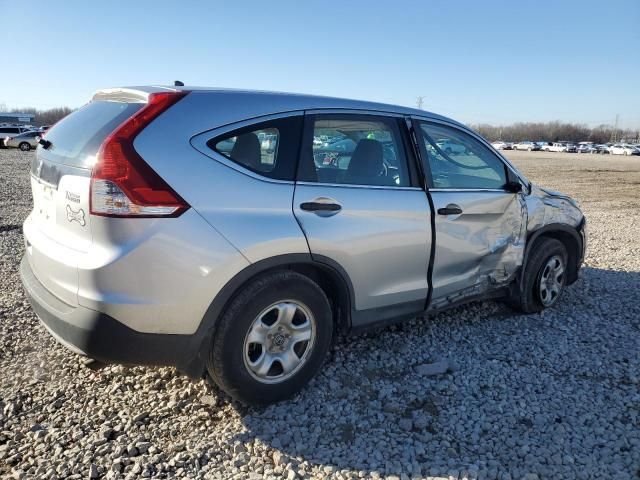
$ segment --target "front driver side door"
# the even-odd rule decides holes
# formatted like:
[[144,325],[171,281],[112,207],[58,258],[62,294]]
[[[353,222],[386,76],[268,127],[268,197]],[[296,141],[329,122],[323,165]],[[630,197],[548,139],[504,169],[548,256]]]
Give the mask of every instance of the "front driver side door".
[[517,192],[512,182],[517,179],[506,164],[487,145],[474,135],[456,126],[439,122],[417,121],[416,131],[430,194],[434,205],[436,242],[432,276],[433,289],[431,307],[438,308],[465,298],[481,294],[511,280],[522,261],[526,223],[526,209],[522,194]]

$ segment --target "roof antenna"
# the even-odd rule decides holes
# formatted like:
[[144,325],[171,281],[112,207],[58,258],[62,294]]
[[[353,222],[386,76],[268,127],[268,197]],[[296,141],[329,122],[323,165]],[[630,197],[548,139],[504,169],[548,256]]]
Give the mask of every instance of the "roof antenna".
[[184,86],[184,83],[182,81],[176,80],[174,82],[174,86],[178,86],[180,87]]

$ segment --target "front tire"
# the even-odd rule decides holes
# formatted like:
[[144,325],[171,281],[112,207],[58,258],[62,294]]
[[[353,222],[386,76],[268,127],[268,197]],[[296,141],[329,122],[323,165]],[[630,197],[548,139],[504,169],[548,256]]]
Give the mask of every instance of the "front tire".
[[31,147],[29,143],[25,142],[23,142],[19,144],[19,148],[20,150],[25,152],[30,151]]
[[543,237],[537,240],[534,245],[523,274],[522,284],[511,300],[512,306],[525,313],[534,313],[539,312],[556,304],[565,288],[568,265],[568,256],[567,251],[563,243],[556,239]]
[[207,369],[214,382],[232,397],[244,403],[253,405],[268,404],[288,398],[300,390],[317,372],[321,366],[332,341],[333,325],[331,306],[325,292],[308,277],[292,271],[282,271],[267,274],[253,281],[234,298],[221,318],[214,334]]

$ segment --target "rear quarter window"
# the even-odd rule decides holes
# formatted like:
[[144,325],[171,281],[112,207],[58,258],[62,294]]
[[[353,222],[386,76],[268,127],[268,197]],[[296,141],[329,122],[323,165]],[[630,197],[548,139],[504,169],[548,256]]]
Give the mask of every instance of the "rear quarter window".
[[46,132],[45,139],[52,143],[48,150],[40,150],[40,155],[53,162],[83,168],[91,168],[102,141],[118,126],[128,118],[142,108],[143,103],[129,103],[110,101],[93,101],[69,115]]
[[222,156],[240,166],[267,178],[290,181],[294,180],[299,150],[299,145],[302,128],[302,116],[295,115],[266,121],[249,125],[238,129],[226,132],[207,141],[207,147]]

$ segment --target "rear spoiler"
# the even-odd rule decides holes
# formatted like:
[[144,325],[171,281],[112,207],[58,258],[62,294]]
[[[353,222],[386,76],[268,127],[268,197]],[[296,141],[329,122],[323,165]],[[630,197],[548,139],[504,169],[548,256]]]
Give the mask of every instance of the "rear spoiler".
[[178,91],[178,89],[167,87],[119,87],[115,88],[111,88],[98,90],[93,96],[92,100],[97,101],[113,101],[129,103],[148,103],[149,95],[153,93],[168,92],[173,92]]

